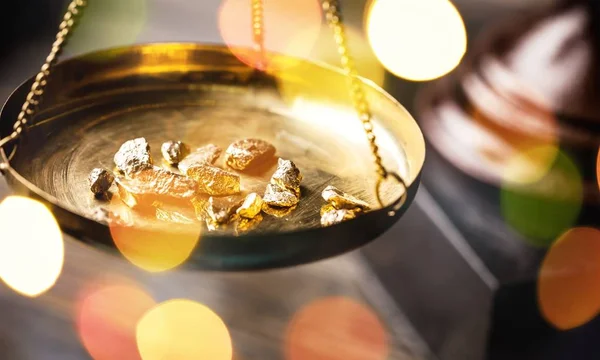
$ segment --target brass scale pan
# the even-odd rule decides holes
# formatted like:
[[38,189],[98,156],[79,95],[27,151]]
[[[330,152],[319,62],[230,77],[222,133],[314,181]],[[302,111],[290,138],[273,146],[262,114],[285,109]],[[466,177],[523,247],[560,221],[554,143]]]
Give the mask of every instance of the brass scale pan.
[[[295,161],[304,176],[300,203],[294,211],[280,218],[267,215],[255,229],[239,235],[231,229],[201,232],[199,241],[185,265],[197,268],[226,271],[276,268],[306,263],[333,256],[358,248],[381,235],[399,219],[415,196],[425,155],[424,139],[417,124],[408,112],[388,94],[367,80],[360,79],[370,109],[380,155],[387,170],[401,176],[407,189],[393,181],[382,181],[379,191],[382,206],[378,206],[376,187],[381,179],[375,171],[370,147],[347,90],[347,76],[340,70],[323,64],[276,55],[277,60],[291,65],[279,74],[268,74],[243,64],[225,46],[187,43],[155,43],[105,50],[69,59],[54,65],[40,107],[23,128],[22,134],[2,146],[0,163],[9,184],[17,193],[37,199],[50,207],[63,231],[84,242],[100,248],[116,250],[109,223],[93,216],[95,209],[107,205],[94,198],[87,181],[88,173],[95,167],[114,168],[112,158],[122,142],[144,136],[151,145],[155,163],[161,162],[160,145],[166,140],[181,140],[195,147],[212,143],[224,148],[237,139],[253,137],[270,141],[277,149],[277,156]],[[322,188],[331,184],[368,202],[374,207],[365,214],[332,226],[321,227],[319,210],[325,203],[321,196]],[[9,138],[33,82],[32,77],[13,92],[0,112],[0,139]],[[266,185],[274,167],[250,179],[252,183]],[[313,79],[323,79],[320,83],[306,80],[306,73]],[[133,226],[148,226],[142,221]]]

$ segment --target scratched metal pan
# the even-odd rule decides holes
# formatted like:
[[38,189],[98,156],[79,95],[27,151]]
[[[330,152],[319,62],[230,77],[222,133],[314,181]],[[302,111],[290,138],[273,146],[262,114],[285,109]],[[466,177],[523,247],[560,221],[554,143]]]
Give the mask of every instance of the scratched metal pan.
[[[367,139],[349,98],[345,76],[337,69],[325,65],[276,55],[278,70],[268,74],[254,70],[238,60],[225,46],[170,43],[139,45],[96,52],[61,62],[53,70],[41,108],[20,138],[2,148],[2,161],[7,165],[5,175],[16,192],[42,201],[50,207],[63,230],[83,242],[116,252],[123,244],[116,244],[114,222],[94,215],[99,207],[118,214],[123,206],[116,195],[109,201],[96,200],[88,188],[87,176],[94,167],[114,168],[112,157],[123,141],[144,136],[151,145],[155,163],[161,165],[160,145],[166,140],[181,140],[194,147],[212,143],[224,148],[234,140],[251,137],[264,139],[275,145],[279,157],[293,160],[303,173],[302,197],[299,206],[288,214],[268,215],[253,229],[241,232],[232,227],[211,232],[204,228],[196,234],[198,241],[185,264],[197,268],[219,270],[249,270],[291,266],[331,257],[357,248],[377,238],[399,219],[415,196],[425,155],[424,139],[414,119],[397,101],[368,81],[363,83],[374,118],[374,127],[385,168],[401,175],[408,187],[406,191],[397,182],[385,181],[381,187],[382,207],[377,204],[375,188],[378,179]],[[373,206],[373,211],[334,226],[321,227],[319,210],[325,203],[319,193],[330,183],[365,200]],[[129,210],[129,226],[146,231],[122,241],[143,248],[147,232],[165,233],[165,241],[176,241],[180,227],[147,218]],[[0,138],[8,136],[31,84],[29,79],[10,96],[0,115]],[[248,190],[262,191],[274,169],[275,165],[262,172],[242,177],[242,186]],[[400,209],[393,209],[401,199]]]

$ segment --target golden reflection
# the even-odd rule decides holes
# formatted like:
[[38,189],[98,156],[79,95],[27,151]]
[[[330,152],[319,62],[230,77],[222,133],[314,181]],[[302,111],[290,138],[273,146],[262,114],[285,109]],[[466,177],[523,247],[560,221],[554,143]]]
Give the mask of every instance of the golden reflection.
[[82,19],[78,22],[77,27],[66,44],[65,51],[71,54],[80,54],[102,49],[133,44],[142,30],[147,20],[148,14],[148,7],[147,0],[104,0],[100,1],[88,1]]
[[[346,39],[358,73],[362,77],[368,79],[380,87],[383,86],[385,77],[385,70],[373,52],[369,43],[359,30],[347,24],[345,28],[346,34]],[[326,25],[322,26],[318,40],[310,55],[310,59],[327,63],[336,67],[340,67],[340,55],[334,39],[333,31]],[[316,79],[312,73],[308,71],[303,75],[321,84],[325,84],[320,79]]]
[[159,272],[172,269],[182,264],[188,259],[200,240],[202,232],[202,225],[195,218],[193,207],[189,204],[178,203],[166,204],[155,202],[153,206],[137,208],[133,210],[124,205],[116,194],[111,201],[112,211],[110,215],[111,219],[109,223],[110,232],[115,245],[125,258],[135,265],[149,272]]
[[135,360],[140,359],[135,339],[135,329],[140,318],[154,306],[155,302],[144,290],[134,285],[120,280],[120,284],[99,283],[87,287],[80,296],[80,300],[77,307],[76,322],[78,334],[85,348],[94,360],[111,360],[118,359]]
[[507,223],[524,236],[527,241],[533,246],[546,247],[552,243],[558,235],[570,228],[578,218],[583,199],[583,185],[581,176],[577,167],[566,154],[558,152],[554,163],[549,171],[540,180],[530,184],[516,186],[508,184],[501,189],[500,199],[502,215]]
[[47,291],[54,285],[61,273],[64,261],[64,245],[61,231],[52,213],[46,206],[32,199],[16,196],[9,196],[0,203],[0,278],[13,290],[23,295],[31,297],[38,296]]
[[232,360],[233,353],[231,338],[225,323],[212,310],[201,304],[186,299],[175,299],[160,304],[145,314],[137,326],[136,338],[138,348],[143,360],[194,360],[199,359],[222,360]]
[[430,80],[443,76],[455,68],[460,62],[466,51],[467,39],[465,27],[460,14],[449,0],[375,0],[369,8],[367,24],[367,35],[374,52],[384,66],[392,73],[407,80],[420,81]]
[[375,313],[367,306],[345,297],[328,297],[312,302],[296,313],[289,325],[286,333],[285,354],[287,360],[383,360],[388,358],[389,352],[389,343],[387,331]]
[[546,320],[558,329],[567,330],[583,325],[594,318],[600,310],[600,230],[582,227],[572,229],[563,234],[553,245],[547,253],[540,269],[538,283],[538,300],[541,311]]
[[[265,50],[302,58],[307,58],[319,36],[321,25],[321,8],[318,0],[293,1],[277,0],[264,0],[263,23],[264,44]],[[259,51],[247,51],[239,48],[252,48],[256,45],[253,37],[252,8],[252,1],[244,0],[224,0],[219,10],[218,24],[221,35],[224,41],[236,57],[250,66],[263,69],[269,71],[280,70],[294,64],[291,62],[279,62],[277,57],[267,55],[266,59],[262,59]]]

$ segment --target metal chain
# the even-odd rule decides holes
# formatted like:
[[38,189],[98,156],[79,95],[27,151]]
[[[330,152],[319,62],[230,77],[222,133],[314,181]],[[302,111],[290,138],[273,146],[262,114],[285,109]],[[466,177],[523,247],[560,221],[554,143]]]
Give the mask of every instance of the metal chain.
[[324,0],[322,4],[326,17],[327,23],[334,33],[334,38],[338,48],[338,52],[341,57],[341,64],[344,71],[349,79],[351,88],[350,91],[354,107],[357,111],[368,139],[377,169],[378,175],[384,179],[387,175],[387,171],[383,165],[382,161],[376,141],[376,137],[373,131],[372,118],[370,110],[363,88],[362,82],[359,78],[354,61],[350,54],[340,9],[339,4],[337,0]]
[[264,0],[252,0],[252,25],[253,35],[254,49],[259,56],[259,60],[255,67],[261,70],[266,70],[266,52],[264,44]]
[[75,24],[76,17],[79,15],[86,4],[86,0],[72,0],[67,10],[59,27],[55,42],[53,44],[50,52],[36,77],[33,83],[15,123],[13,126],[13,132],[8,136],[0,140],[0,147],[19,137],[22,132],[25,125],[30,122],[32,117],[36,112],[43,97],[44,93],[51,70],[63,48],[64,45],[72,31]]
[[[327,24],[333,30],[338,52],[341,58],[341,65],[350,82],[350,94],[355,108],[361,121],[368,140],[373,157],[379,179],[376,184],[376,196],[381,206],[384,206],[381,197],[381,185],[384,180],[388,178],[392,178],[403,186],[405,191],[407,187],[403,179],[396,173],[388,172],[384,166],[380,155],[376,137],[373,129],[372,116],[363,88],[363,84],[359,77],[354,61],[350,53],[340,8],[338,0],[323,0],[322,7],[325,13]],[[400,209],[406,197],[406,190],[394,205],[394,210]],[[394,215],[392,210],[390,215]]]

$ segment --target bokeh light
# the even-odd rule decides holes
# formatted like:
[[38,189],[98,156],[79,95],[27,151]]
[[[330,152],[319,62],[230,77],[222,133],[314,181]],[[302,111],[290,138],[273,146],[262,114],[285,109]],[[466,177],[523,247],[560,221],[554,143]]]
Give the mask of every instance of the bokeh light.
[[367,35],[374,52],[385,67],[392,73],[407,80],[420,81],[430,80],[443,76],[455,68],[460,62],[466,51],[467,39],[465,27],[460,14],[449,0],[375,0],[371,5],[367,15]]
[[[345,26],[347,45],[354,61],[357,71],[360,76],[373,82],[379,86],[383,86],[385,77],[385,70],[373,52],[367,40],[362,34],[360,30],[347,25]],[[334,34],[332,29],[324,24],[321,29],[321,33],[310,55],[310,59],[323,62],[337,67],[341,67],[341,57],[334,39]],[[312,74],[308,72],[304,75],[311,80]],[[313,81],[320,82],[318,79],[312,78]]]
[[116,195],[112,200],[113,210],[109,227],[112,238],[118,250],[133,264],[149,272],[160,272],[173,269],[182,264],[187,260],[200,241],[202,230],[201,223],[185,224],[157,221],[156,212],[161,210],[154,207],[131,209],[124,205]]
[[541,311],[546,320],[558,329],[566,330],[581,326],[596,317],[600,310],[600,233],[597,229],[584,227],[572,229],[563,234],[553,245],[547,253],[540,270],[538,282],[538,300]]
[[[322,13],[319,1],[315,0],[294,1],[278,0],[264,0],[263,12],[264,48],[268,51],[301,58],[308,57],[319,36],[322,22]],[[269,71],[280,70],[291,66],[294,62],[282,61],[276,56],[267,56],[264,60],[258,51],[247,51],[255,47],[252,18],[252,1],[246,0],[224,0],[219,10],[219,30],[224,41],[238,59],[251,66]]]
[[314,301],[296,313],[289,325],[286,335],[285,353],[287,360],[384,360],[388,358],[389,351],[388,336],[386,330],[376,314],[367,306],[345,297],[329,297]]
[[139,35],[147,21],[148,11],[148,0],[103,0],[101,1],[89,1],[74,31],[65,46],[65,51],[70,54],[80,54],[102,49],[133,44]]
[[176,299],[167,301],[158,305],[147,313],[138,323],[136,336],[138,348],[143,360],[194,360],[199,359],[222,360],[231,360],[233,355],[231,336],[225,324],[211,309],[199,303],[183,299]]
[[580,212],[583,199],[583,185],[581,176],[577,167],[566,154],[559,151],[551,168],[540,180],[533,183],[519,186],[506,185],[501,190],[500,198],[502,215],[507,223],[526,238],[531,245],[539,247],[547,247],[562,233],[574,225]]
[[96,284],[87,288],[82,294],[77,308],[76,321],[78,333],[85,348],[94,360],[108,360],[121,359],[132,360],[141,359],[137,347],[135,335],[137,324],[144,314],[155,306],[153,298],[142,289],[133,284],[122,281],[115,283]]
[[45,206],[39,202],[28,198],[16,196],[9,196],[0,203],[0,268],[0,278],[11,288],[22,295],[33,297],[40,295],[50,289],[56,282],[62,270],[64,261],[64,245],[61,231],[51,211]]

